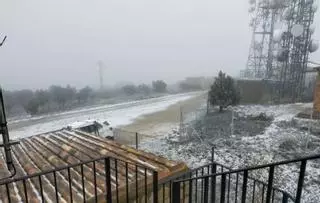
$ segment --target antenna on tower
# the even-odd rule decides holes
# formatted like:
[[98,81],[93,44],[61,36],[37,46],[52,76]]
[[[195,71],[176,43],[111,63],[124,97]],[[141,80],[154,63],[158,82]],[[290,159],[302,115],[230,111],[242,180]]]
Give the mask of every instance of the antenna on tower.
[[246,67],[246,69],[242,71],[242,77],[249,78],[263,79],[267,79],[271,76],[273,60],[272,52],[273,46],[272,42],[273,40],[274,26],[277,19],[277,13],[282,9],[282,5],[278,5],[278,4],[260,0],[249,0],[250,7],[249,12],[252,18],[250,25],[252,28],[253,33],[252,36],[250,49]]
[[253,35],[248,58],[246,69],[240,72],[242,78],[246,78],[265,79],[270,84],[274,95],[272,97],[279,101],[283,99],[287,100],[291,98],[292,102],[300,101],[305,89],[305,81],[307,65],[310,54],[316,51],[319,47],[319,42],[312,37],[315,31],[314,19],[314,15],[318,8],[318,3],[314,0],[297,0],[293,1],[283,0],[249,0],[250,7],[249,12],[252,17],[250,25],[253,29]]
[[305,88],[305,81],[308,63],[310,54],[317,51],[319,43],[312,38],[315,31],[314,20],[315,13],[317,10],[317,1],[309,0],[296,0],[298,1],[291,2],[283,14],[285,21],[282,23],[286,24],[286,29],[280,42],[280,46],[278,50],[280,54],[278,58],[279,63],[282,68],[279,80],[281,87],[279,88],[279,99],[286,97],[290,97],[292,102],[301,101]]
[[104,64],[101,60],[99,61],[98,62],[99,74],[100,84],[100,88],[101,90],[104,89],[104,76],[103,78],[104,74]]

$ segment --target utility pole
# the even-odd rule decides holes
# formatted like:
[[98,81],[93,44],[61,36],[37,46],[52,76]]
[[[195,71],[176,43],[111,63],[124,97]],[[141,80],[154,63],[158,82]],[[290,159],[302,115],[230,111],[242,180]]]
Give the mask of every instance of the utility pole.
[[104,73],[103,68],[104,70],[104,65],[102,61],[99,61],[98,63],[99,73],[100,85],[100,89],[103,90],[104,88],[104,79],[103,75]]
[[[14,145],[20,143],[17,141],[11,141],[9,138],[9,134],[7,124],[6,116],[5,112],[5,108],[2,90],[0,86],[0,133],[2,136],[2,143],[0,143],[0,147],[3,147],[4,149],[4,153],[7,165],[8,170],[12,173],[9,178],[14,176],[16,172],[14,167],[12,158],[11,149],[11,145]],[[7,37],[8,36],[5,36],[0,44],[0,48],[3,45]]]
[[[12,178],[16,173],[16,171],[13,162],[11,150],[11,146],[14,145],[19,144],[19,141],[14,141],[9,139],[9,135],[6,117],[4,100],[3,97],[3,92],[1,86],[0,89],[0,133],[2,136],[2,143],[0,143],[0,147],[3,147],[4,149],[4,153],[7,166],[8,169],[11,173],[11,175],[7,177],[0,179],[1,181],[6,179],[8,178]],[[5,36],[0,44],[0,48],[3,45],[7,37],[8,36]]]
[[11,144],[9,139],[9,135],[7,125],[5,110],[3,98],[2,90],[0,87],[0,134],[2,134],[2,139],[3,143],[1,145],[0,143],[0,147],[4,147],[4,152],[7,165],[8,169],[11,171],[13,168],[13,163],[11,154],[11,150],[10,146]]

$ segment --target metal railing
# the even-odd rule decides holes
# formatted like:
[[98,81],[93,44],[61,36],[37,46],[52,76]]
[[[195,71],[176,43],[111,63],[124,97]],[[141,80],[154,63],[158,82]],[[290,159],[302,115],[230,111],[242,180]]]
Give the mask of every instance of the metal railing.
[[[214,161],[214,151],[213,149],[211,163],[189,171],[181,175],[181,174],[158,181],[158,172],[144,166],[110,157],[105,157],[73,164],[38,173],[33,173],[35,169],[27,165],[23,167],[17,167],[18,175],[25,174],[30,174],[27,175],[0,181],[0,201],[5,202],[109,202],[171,202],[175,203],[186,202],[227,202],[285,202],[294,202],[299,203],[301,198],[307,163],[310,160],[320,159],[320,155],[311,156],[299,159],[284,161],[240,169],[235,170]],[[277,172],[275,168],[283,165],[294,164],[299,166],[296,193],[294,197],[286,191],[280,189],[275,186]],[[257,173],[265,174],[266,179],[256,178]],[[18,162],[14,163],[19,166]]]
[[[204,190],[205,183],[203,178],[203,176],[232,171],[232,168],[216,162],[214,160],[214,149],[212,149],[212,162],[208,164],[202,166],[191,170],[184,174],[164,180],[159,183],[159,187],[163,193],[161,195],[163,199],[167,198],[168,202],[173,202],[172,191],[172,187],[174,182],[181,181],[181,201],[184,202],[188,199],[189,202],[205,202],[204,193],[200,192]],[[252,198],[257,199],[256,193],[260,192],[264,194],[266,189],[268,185],[267,183],[252,177],[248,176],[248,183],[252,190]],[[227,199],[230,200],[231,187],[232,182],[236,188],[234,188],[234,192],[235,198],[233,200],[238,199],[239,191],[239,181],[243,179],[243,174],[239,173],[234,176],[234,181],[231,174],[228,175],[228,179],[226,180],[228,183],[227,192]],[[211,198],[213,202],[218,198],[216,188],[219,188],[219,185],[216,179],[214,179],[209,186],[211,190],[210,191]],[[282,194],[290,200],[294,201],[294,198],[288,193],[276,187],[272,187],[273,194]],[[189,187],[190,183],[182,180],[187,179],[191,179],[189,178],[198,179],[198,183],[193,182],[191,187]],[[188,198],[189,193],[192,193],[193,197],[193,200]],[[264,199],[261,197],[262,203]],[[198,192],[194,192],[194,190]],[[167,190],[164,189],[167,188]]]
[[[181,181],[181,194],[182,202],[208,202],[209,199],[205,199],[205,190],[208,189],[208,198],[214,202],[221,202],[220,200],[224,198],[226,200],[229,202],[238,202],[240,197],[241,192],[239,191],[241,187],[240,184],[243,183],[244,173],[231,173],[232,169],[216,162],[199,167],[200,168],[195,169],[171,182],[174,189],[175,182]],[[251,195],[246,200],[247,202],[251,198],[251,202],[264,202],[264,197],[263,195],[268,187],[267,183],[247,175],[247,188],[251,188],[246,191]],[[293,201],[294,199],[291,195],[284,191],[276,187],[272,187],[272,193],[274,197],[279,196],[284,196],[289,199]],[[206,176],[210,176],[216,173],[218,178],[220,173],[226,173],[225,179],[213,178],[209,178],[211,182],[209,183],[208,188],[205,188],[207,183],[205,178],[202,177]],[[220,190],[225,187],[225,192]],[[224,197],[220,198],[223,193]],[[186,181],[191,179],[193,181]]]
[[143,166],[109,157],[104,157],[58,168],[42,172],[15,178],[9,179],[0,183],[0,196],[2,202],[91,202],[147,202],[157,202],[158,198],[158,172]]
[[[311,160],[320,159],[320,154],[299,159],[284,161],[240,169],[233,170],[215,162],[194,170],[189,173],[170,182],[172,183],[171,202],[175,203],[180,202],[222,202],[240,202],[244,203],[249,202],[281,202],[286,203],[290,201],[293,202],[300,203],[305,175],[306,169],[307,161]],[[293,197],[288,193],[280,189],[274,187],[275,169],[278,166],[292,164],[296,164],[300,162],[299,172],[295,197]],[[248,176],[250,172],[262,172],[259,170],[267,170],[268,172],[267,179],[267,183]],[[227,168],[227,172],[223,170]]]

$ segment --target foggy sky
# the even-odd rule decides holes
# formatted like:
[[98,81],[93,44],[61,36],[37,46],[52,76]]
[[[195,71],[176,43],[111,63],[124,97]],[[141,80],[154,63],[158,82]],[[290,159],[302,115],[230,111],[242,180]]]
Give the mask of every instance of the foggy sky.
[[[212,0],[48,0],[0,0],[0,34],[9,35],[6,44],[0,48],[0,83],[5,89],[40,88],[46,88],[52,84],[70,85],[80,87],[87,85],[98,87],[99,81],[97,64],[98,60],[102,60],[106,66],[104,76],[106,86],[125,81],[131,81],[137,83],[144,82],[148,83],[156,79],[163,79],[170,83],[188,76],[214,76],[221,69],[232,75],[237,75],[240,69],[245,68],[251,37],[251,31],[249,27],[248,0],[220,1]],[[320,52],[312,55],[313,60],[320,60]],[[318,37],[320,30],[316,30]]]

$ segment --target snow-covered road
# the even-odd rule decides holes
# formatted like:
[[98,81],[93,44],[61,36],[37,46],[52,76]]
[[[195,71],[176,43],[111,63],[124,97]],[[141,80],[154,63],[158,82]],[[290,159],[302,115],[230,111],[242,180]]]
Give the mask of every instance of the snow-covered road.
[[131,123],[134,120],[143,115],[152,113],[164,110],[170,106],[177,103],[191,98],[199,94],[200,93],[189,93],[185,94],[170,95],[158,98],[149,99],[145,100],[122,103],[111,105],[107,105],[91,108],[85,108],[80,110],[61,113],[26,119],[13,121],[9,122],[10,137],[15,139],[30,136],[37,134],[55,130],[60,129],[74,122],[83,120],[90,119],[106,120],[111,123],[114,127]]

